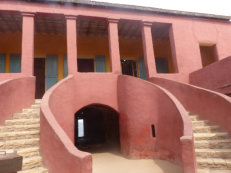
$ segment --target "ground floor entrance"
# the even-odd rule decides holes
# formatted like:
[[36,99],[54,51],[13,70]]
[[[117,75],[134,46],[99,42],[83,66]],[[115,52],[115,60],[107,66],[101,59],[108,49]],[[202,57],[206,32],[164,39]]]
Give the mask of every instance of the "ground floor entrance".
[[116,112],[112,109],[108,107],[99,105],[90,105],[92,106],[85,107],[78,111],[75,115],[75,144],[78,149],[92,153],[107,151],[120,151],[120,145],[119,122],[119,118],[117,112]]
[[42,98],[43,94],[44,96],[45,90],[45,58],[35,58],[34,61],[34,75],[36,78],[36,87],[35,98],[38,99]]

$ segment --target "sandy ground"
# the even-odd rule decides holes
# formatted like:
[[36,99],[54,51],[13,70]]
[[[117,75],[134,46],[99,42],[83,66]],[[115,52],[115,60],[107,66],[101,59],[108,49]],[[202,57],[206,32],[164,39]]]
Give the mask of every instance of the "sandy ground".
[[151,160],[147,159],[139,160],[130,160],[123,157],[119,154],[117,153],[103,152],[101,153],[92,153],[93,159],[93,173],[183,173],[182,168],[169,162],[160,160]]

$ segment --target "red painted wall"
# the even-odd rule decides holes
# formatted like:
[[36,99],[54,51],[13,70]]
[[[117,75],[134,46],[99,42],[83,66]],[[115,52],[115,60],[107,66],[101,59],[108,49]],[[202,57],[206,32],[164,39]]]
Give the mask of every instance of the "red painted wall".
[[[181,164],[182,153],[181,148],[184,142],[180,141],[180,137],[185,136],[192,137],[192,130],[189,118],[185,118],[186,112],[179,102],[171,94],[155,85],[139,79],[123,75],[107,74],[81,73],[66,79],[55,86],[45,94],[41,104],[41,129],[40,140],[41,152],[43,156],[45,164],[48,165],[49,171],[58,173],[63,171],[68,168],[72,170],[79,170],[79,172],[91,172],[91,155],[77,150],[74,146],[74,114],[83,107],[93,104],[99,104],[108,106],[118,112],[119,116],[120,131],[121,151],[123,155],[129,158],[156,158],[169,160],[175,163]],[[156,126],[156,133],[157,137],[153,139],[151,128],[152,123]],[[194,161],[194,154],[188,149],[187,153],[191,152],[190,157]],[[195,168],[192,162],[190,168],[191,172]],[[63,161],[62,155],[65,155],[65,161]],[[187,145],[193,147],[192,144]],[[171,132],[174,128],[174,133]]]
[[12,118],[13,113],[19,112],[24,108],[30,107],[34,102],[35,97],[34,92],[35,94],[35,78],[33,77],[17,77],[19,78],[4,80],[0,82],[0,124],[3,125],[5,120],[9,119],[13,119]]
[[189,80],[190,84],[209,89],[214,91],[219,92],[224,94],[231,93],[231,75],[230,71],[231,63],[231,57],[228,57],[220,61],[214,63],[204,68],[189,74]]
[[182,104],[185,108],[187,110],[194,114],[198,114],[202,119],[210,120],[211,122],[216,124],[220,126],[231,134],[231,129],[230,125],[231,121],[231,117],[229,116],[231,113],[231,98],[228,97],[222,94],[205,89],[201,88],[191,85],[161,78],[152,78],[151,81],[152,82],[165,88],[171,92]]

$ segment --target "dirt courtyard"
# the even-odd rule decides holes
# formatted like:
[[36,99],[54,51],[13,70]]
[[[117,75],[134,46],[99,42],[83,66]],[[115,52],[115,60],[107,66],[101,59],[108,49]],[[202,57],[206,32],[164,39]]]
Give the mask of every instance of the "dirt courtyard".
[[157,160],[151,160],[147,159],[139,160],[130,160],[123,157],[120,154],[107,152],[103,152],[101,153],[94,153],[92,154],[93,158],[93,173],[183,173],[183,171],[181,167],[177,165],[175,165],[167,161]]

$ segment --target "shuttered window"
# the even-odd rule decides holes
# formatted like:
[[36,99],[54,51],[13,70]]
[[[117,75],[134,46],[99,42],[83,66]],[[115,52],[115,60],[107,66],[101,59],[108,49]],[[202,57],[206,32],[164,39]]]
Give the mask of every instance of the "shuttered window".
[[21,55],[17,54],[11,54],[10,57],[10,73],[20,73],[21,71]]
[[141,56],[138,60],[139,66],[140,78],[146,80],[146,73],[145,69],[144,58],[142,57]]
[[106,61],[105,56],[96,56],[96,72],[106,72]]
[[58,75],[57,68],[57,59],[58,59],[57,55],[47,55],[46,60],[46,90],[47,90],[55,84],[56,84],[58,80],[57,73]]

